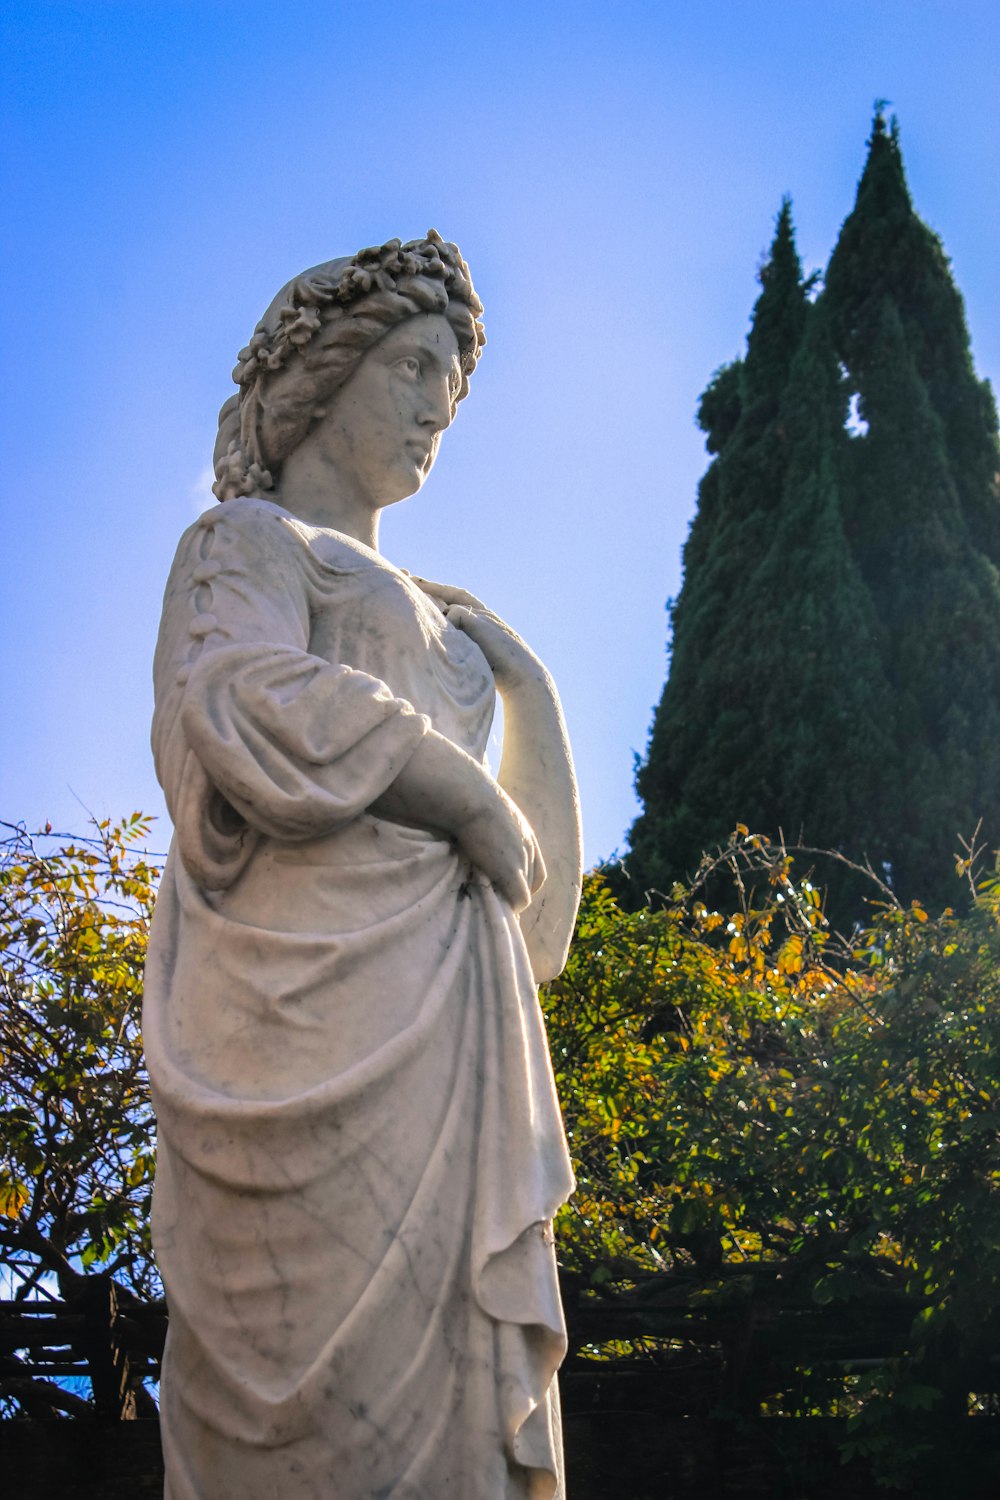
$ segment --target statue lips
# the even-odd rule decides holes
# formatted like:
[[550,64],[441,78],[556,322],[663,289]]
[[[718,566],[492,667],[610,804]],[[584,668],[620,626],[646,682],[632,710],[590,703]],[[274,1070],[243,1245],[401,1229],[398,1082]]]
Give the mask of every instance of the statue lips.
[[409,454],[413,457],[422,473],[426,473],[429,468],[434,452],[434,443],[429,443],[423,438],[415,437],[407,440],[404,446]]

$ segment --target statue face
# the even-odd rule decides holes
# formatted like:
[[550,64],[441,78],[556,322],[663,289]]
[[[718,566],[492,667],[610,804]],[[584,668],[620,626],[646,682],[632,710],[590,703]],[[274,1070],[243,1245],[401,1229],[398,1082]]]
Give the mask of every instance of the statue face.
[[416,493],[429,473],[435,459],[441,433],[451,422],[453,400],[461,379],[458,343],[453,329],[442,314],[419,314],[395,326],[365,354],[353,373],[328,404],[312,436],[341,481],[379,508]]

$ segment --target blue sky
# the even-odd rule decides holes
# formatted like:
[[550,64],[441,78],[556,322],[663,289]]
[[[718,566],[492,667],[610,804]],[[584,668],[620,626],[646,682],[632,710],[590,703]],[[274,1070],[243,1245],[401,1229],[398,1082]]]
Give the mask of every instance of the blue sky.
[[433,225],[462,246],[485,304],[489,347],[427,487],[383,521],[382,550],[402,566],[473,589],[513,622],[549,664],[561,688],[578,759],[590,861],[614,851],[635,812],[631,778],[666,671],[664,601],[679,588],[680,556],[706,455],[692,413],[711,371],[740,352],[780,197],[790,192],[805,266],[822,268],[851,205],[876,97],[893,101],[916,207],[942,236],[964,294],[979,373],[1000,378],[995,279],[1000,257],[1000,117],[996,85],[1000,8],[977,0],[812,0],[661,0],[655,3],[346,3],[342,0],[137,0],[26,4],[7,0],[2,23],[2,463],[3,547],[0,551],[0,817],[82,828],[87,813],[163,812],[148,753],[149,673],[163,584],[179,532],[210,502],[208,463],[235,356],[278,286],[306,265]]

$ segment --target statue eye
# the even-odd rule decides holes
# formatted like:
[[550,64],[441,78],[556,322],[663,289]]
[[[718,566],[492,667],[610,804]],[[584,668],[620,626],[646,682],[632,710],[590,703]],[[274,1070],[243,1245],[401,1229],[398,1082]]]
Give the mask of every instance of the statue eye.
[[396,368],[403,374],[411,379],[418,379],[421,373],[420,361],[414,356],[407,356],[397,361]]

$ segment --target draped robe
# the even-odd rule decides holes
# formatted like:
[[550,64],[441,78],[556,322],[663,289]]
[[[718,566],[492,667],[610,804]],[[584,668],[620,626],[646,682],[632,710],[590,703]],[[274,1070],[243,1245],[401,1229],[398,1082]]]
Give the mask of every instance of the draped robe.
[[154,755],[176,830],[150,933],[143,1028],[159,1132],[152,1235],[171,1314],[160,1401],[169,1500],[545,1500],[563,1493],[556,1371],[566,1348],[550,1224],[573,1184],[533,978],[516,916],[451,842],[431,831],[382,820],[367,810],[405,764],[429,725],[481,760],[494,711],[494,682],[482,654],[411,581],[369,548],[337,533],[307,526],[265,500],[237,499],[207,513],[183,536],[168,584],[155,666]]

